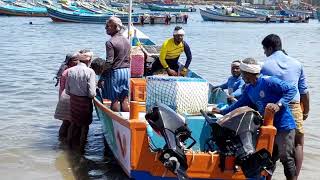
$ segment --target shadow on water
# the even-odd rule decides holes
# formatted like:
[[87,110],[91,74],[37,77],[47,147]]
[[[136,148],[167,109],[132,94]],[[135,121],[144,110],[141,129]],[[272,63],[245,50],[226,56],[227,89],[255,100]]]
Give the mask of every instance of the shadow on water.
[[88,137],[88,142],[86,146],[86,152],[84,155],[80,155],[78,152],[70,150],[65,143],[61,142],[59,146],[60,152],[55,160],[55,166],[57,170],[61,173],[63,179],[68,180],[78,180],[97,179],[120,180],[125,180],[129,179],[118,164],[111,151],[107,144],[105,143],[102,131],[100,126],[100,122],[94,117],[94,122],[90,125],[90,129]]

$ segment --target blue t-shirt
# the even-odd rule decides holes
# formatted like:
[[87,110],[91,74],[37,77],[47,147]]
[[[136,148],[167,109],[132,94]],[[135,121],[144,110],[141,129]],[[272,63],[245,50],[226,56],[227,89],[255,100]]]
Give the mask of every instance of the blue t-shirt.
[[221,114],[226,114],[231,111],[239,107],[246,106],[253,107],[258,110],[260,114],[264,115],[265,108],[268,103],[274,103],[281,102],[283,105],[279,111],[275,114],[274,121],[274,125],[278,131],[285,131],[295,129],[296,125],[293,117],[289,108],[288,104],[293,98],[297,92],[294,86],[286,82],[274,77],[264,76],[260,76],[257,80],[256,85],[248,84],[245,88],[240,99],[235,103],[225,109],[221,110]]
[[227,81],[227,82],[219,86],[220,88],[224,89],[228,89],[228,93],[234,97],[238,99],[241,97],[242,92],[242,88],[245,83],[240,75],[239,77],[230,76]]
[[306,79],[303,71],[303,67],[301,63],[295,59],[290,57],[286,55],[281,51],[275,51],[271,56],[267,57],[267,58],[264,63],[261,72],[261,74],[269,76],[274,76],[291,84],[295,86],[296,90],[298,90],[298,93],[297,93],[292,101],[296,102],[300,102],[300,94],[305,94],[308,92],[307,87]]

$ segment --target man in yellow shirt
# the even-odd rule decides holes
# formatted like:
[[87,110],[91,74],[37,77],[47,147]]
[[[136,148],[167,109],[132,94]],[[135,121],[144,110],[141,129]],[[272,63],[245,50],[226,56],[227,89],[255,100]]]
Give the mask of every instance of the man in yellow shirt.
[[[176,26],[173,33],[173,38],[167,39],[163,44],[160,51],[160,55],[159,60],[157,60],[153,63],[152,67],[152,71],[153,73],[161,69],[165,69],[170,76],[177,76],[179,75],[186,76],[188,69],[192,59],[192,56],[191,51],[189,46],[183,39],[185,33],[181,26]],[[182,52],[185,52],[187,59],[185,64],[179,73],[179,66],[178,61],[180,56]]]

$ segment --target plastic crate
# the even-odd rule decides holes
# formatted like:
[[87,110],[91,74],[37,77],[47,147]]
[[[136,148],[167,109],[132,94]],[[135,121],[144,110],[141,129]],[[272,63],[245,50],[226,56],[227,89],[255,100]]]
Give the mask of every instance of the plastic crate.
[[131,54],[130,53],[131,59],[131,77],[142,77],[144,73],[144,54],[140,48],[141,47],[132,47]]
[[140,78],[131,78],[130,81],[131,95],[131,99],[134,101],[145,102],[146,100],[146,79]]

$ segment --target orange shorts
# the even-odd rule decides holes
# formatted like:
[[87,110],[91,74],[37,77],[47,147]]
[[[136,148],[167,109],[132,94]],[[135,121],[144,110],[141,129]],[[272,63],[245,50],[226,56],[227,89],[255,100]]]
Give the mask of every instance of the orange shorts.
[[300,103],[290,103],[289,106],[292,114],[295,120],[297,128],[296,129],[296,134],[304,134],[303,121],[303,114]]

